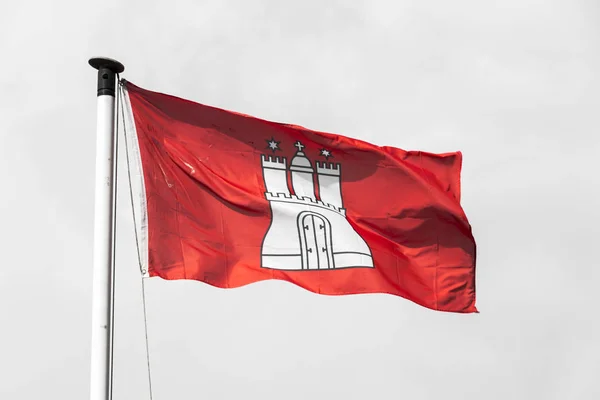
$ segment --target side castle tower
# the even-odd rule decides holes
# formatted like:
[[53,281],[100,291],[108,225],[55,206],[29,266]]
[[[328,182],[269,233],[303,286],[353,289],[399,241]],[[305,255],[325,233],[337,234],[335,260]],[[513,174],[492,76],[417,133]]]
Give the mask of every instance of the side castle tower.
[[[298,141],[295,145],[298,149],[288,168],[286,158],[262,155],[262,169],[266,189],[265,196],[270,203],[272,215],[271,224],[264,238],[262,246],[261,263],[263,268],[290,270],[336,269],[353,267],[374,268],[372,253],[364,239],[355,231],[346,218],[341,189],[341,165],[337,163],[315,162],[317,173],[303,151],[304,146]],[[288,188],[288,174],[290,173],[293,195]],[[315,181],[318,187],[318,192],[315,186]]]

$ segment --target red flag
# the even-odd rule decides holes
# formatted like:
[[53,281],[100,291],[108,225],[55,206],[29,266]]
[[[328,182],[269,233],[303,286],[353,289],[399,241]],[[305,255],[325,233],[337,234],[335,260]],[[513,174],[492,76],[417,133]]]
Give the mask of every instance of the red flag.
[[343,136],[315,131],[293,125],[271,122],[139,88],[127,81],[126,86],[136,133],[133,141],[137,143],[143,176],[146,229],[141,238],[147,243],[147,266],[149,275],[170,279],[194,279],[222,288],[233,288],[268,279],[284,280],[316,293],[331,295],[366,293],[387,293],[400,296],[431,309],[464,313],[475,312],[475,244],[467,218],[460,205],[460,185],[461,153],[434,154],[379,146]]

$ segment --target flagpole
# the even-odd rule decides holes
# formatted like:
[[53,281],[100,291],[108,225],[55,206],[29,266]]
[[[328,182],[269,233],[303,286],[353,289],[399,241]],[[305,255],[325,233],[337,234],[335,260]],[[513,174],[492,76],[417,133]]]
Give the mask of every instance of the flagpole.
[[120,62],[106,58],[91,58],[88,63],[98,71],[97,103],[96,157],[95,174],[95,197],[92,302],[91,365],[90,388],[90,400],[110,400],[112,396],[112,337],[113,303],[114,235],[116,162],[115,107],[116,74],[121,73],[125,68]]

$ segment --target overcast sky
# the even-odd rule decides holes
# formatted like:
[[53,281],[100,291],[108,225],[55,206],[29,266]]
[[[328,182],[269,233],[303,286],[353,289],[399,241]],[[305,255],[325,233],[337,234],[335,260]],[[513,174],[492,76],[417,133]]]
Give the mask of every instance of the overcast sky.
[[[408,150],[463,151],[462,202],[477,241],[477,305],[481,314],[459,315],[432,311],[391,295],[319,296],[284,282],[270,281],[226,291],[193,281],[167,282],[154,277],[146,281],[154,399],[561,399],[599,399],[600,353],[599,293],[600,187],[600,2],[568,0],[438,1],[281,1],[54,1],[3,3],[0,18],[0,167],[3,176],[0,194],[0,399],[86,399],[89,387],[96,96],[96,74],[86,61],[96,54],[116,58],[126,65],[125,78],[142,87],[280,122],[292,123]],[[119,175],[115,367],[115,400],[148,399],[140,282],[123,156]]]

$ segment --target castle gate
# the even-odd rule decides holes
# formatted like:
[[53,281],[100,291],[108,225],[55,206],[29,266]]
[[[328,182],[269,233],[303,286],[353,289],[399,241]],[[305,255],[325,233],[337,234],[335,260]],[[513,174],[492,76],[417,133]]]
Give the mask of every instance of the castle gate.
[[310,211],[304,211],[298,215],[297,220],[302,259],[302,269],[324,269],[335,268],[334,264],[332,246],[332,234],[331,223],[323,215]]

